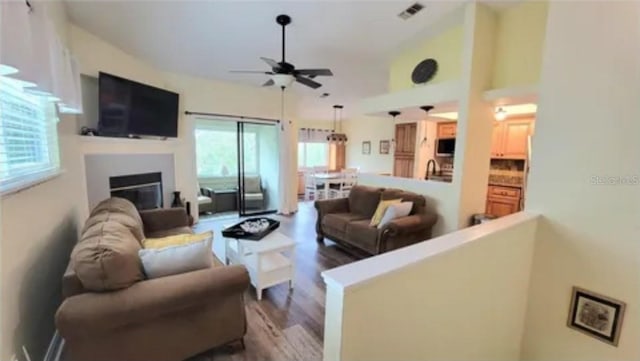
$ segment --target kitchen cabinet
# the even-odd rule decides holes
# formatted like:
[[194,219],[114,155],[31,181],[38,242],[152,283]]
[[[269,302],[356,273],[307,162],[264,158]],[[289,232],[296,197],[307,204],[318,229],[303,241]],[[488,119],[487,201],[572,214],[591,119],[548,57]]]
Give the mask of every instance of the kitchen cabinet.
[[521,188],[496,186],[489,186],[485,213],[490,214],[497,217],[501,217],[507,215],[520,211]]
[[440,138],[454,138],[456,137],[457,129],[457,122],[439,122],[437,128],[437,137]]
[[417,123],[403,123],[395,125],[395,139],[394,162],[394,176],[412,178],[414,166],[416,145],[417,127]]
[[532,119],[512,119],[498,122],[494,122],[494,126],[492,134],[492,139],[491,154],[492,158],[519,159],[526,159],[528,155],[528,145],[529,137],[532,133]]

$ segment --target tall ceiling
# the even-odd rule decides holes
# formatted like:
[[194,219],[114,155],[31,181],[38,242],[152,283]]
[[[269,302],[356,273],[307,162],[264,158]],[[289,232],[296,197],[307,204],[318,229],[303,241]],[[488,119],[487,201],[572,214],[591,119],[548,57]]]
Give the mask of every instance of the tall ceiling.
[[[293,21],[287,28],[287,60],[299,68],[329,67],[333,70],[334,78],[318,77],[323,86],[316,91],[298,84],[291,89],[301,97],[300,114],[303,119],[330,119],[332,115],[332,104],[341,103],[346,105],[345,114],[363,97],[383,93],[387,88],[389,58],[412,39],[427,35],[436,24],[460,7],[462,0],[441,1],[419,0],[426,8],[407,21],[396,16],[415,1],[410,0],[364,1],[332,1],[326,0],[304,1],[87,1],[66,0],[67,10],[72,22],[135,56],[143,59],[161,70],[259,86],[267,80],[267,75],[235,74],[229,70],[269,70],[261,60],[261,56],[280,60],[280,28],[275,22],[275,16],[284,13],[290,15]],[[322,99],[318,96],[325,92],[331,93],[330,97]]]

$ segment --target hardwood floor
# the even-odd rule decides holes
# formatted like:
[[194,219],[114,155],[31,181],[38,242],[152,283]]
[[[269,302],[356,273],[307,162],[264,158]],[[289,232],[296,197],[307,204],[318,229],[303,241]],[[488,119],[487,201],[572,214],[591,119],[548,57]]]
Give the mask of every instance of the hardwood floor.
[[[318,244],[315,239],[315,229],[316,213],[311,201],[299,204],[299,210],[294,216],[288,217],[274,215],[270,216],[281,221],[279,231],[297,241],[295,256],[295,281],[293,290],[289,290],[287,283],[279,285],[264,290],[262,301],[257,301],[254,287],[250,287],[245,296],[248,330],[244,340],[246,349],[242,350],[239,345],[226,346],[192,358],[188,361],[249,360],[322,360],[325,304],[325,289],[320,272],[355,261],[359,259],[326,239],[324,244]],[[200,222],[195,228],[196,232],[215,230],[214,250],[219,259],[224,259],[224,243],[219,232],[224,226],[236,223],[238,218],[226,218]]]

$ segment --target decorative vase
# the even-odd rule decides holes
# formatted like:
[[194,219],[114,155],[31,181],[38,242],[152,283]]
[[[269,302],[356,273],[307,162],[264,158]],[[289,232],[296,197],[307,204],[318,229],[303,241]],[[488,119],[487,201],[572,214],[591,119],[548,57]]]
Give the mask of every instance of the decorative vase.
[[173,193],[174,197],[171,207],[184,207],[184,204],[180,196],[181,192],[179,191],[174,191]]

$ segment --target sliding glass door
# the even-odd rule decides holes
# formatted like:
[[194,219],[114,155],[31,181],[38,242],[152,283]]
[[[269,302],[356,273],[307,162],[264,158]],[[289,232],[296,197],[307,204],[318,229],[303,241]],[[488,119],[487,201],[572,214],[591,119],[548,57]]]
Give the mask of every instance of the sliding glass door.
[[279,162],[278,123],[268,123],[239,121],[237,125],[238,183],[238,208],[241,216],[246,216],[270,213],[276,212],[278,205]]

